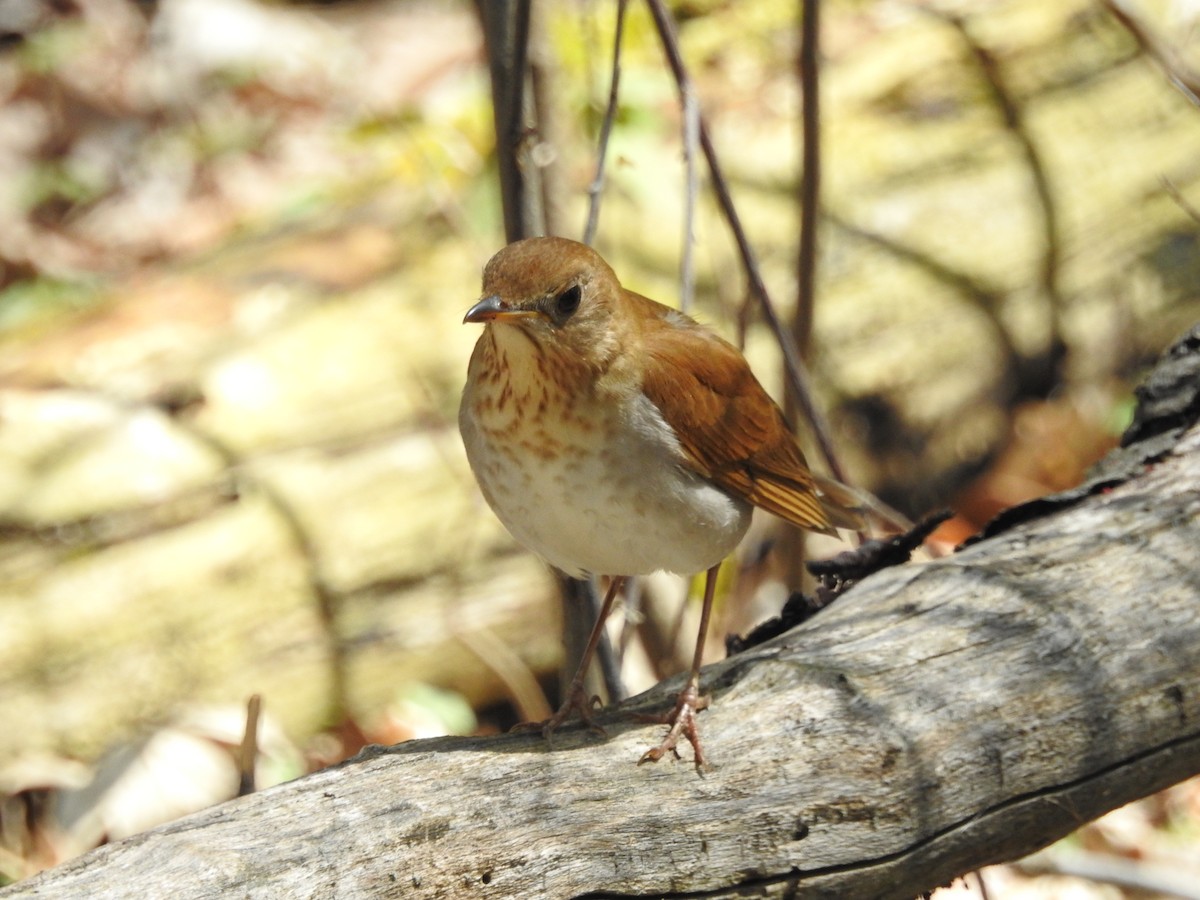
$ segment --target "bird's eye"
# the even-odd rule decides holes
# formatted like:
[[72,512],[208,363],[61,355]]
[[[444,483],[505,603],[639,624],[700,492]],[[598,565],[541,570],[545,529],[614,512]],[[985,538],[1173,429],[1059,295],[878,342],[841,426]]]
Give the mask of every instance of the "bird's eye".
[[554,305],[555,313],[561,323],[576,312],[580,304],[581,298],[581,285],[575,284],[563,291],[555,298]]

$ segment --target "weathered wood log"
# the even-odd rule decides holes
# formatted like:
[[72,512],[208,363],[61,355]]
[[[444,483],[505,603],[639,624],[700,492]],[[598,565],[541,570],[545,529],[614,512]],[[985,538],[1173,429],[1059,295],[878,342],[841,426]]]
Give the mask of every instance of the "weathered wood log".
[[629,717],[664,705],[671,684],[660,687],[603,716],[607,738],[568,728],[549,746],[537,735],[419,741],[369,750],[340,765],[113,844],[0,892],[2,897],[521,897],[620,896],[911,897],[981,865],[1023,856],[1112,808],[1200,772],[1200,564],[1200,377],[1200,327],[1175,348],[1145,390],[1131,445],[1113,455],[1086,486],[1009,516],[981,540],[950,558],[877,572],[800,628],[705,670],[704,686],[715,702],[701,720],[712,768],[697,774],[689,761],[633,765],[658,731]]

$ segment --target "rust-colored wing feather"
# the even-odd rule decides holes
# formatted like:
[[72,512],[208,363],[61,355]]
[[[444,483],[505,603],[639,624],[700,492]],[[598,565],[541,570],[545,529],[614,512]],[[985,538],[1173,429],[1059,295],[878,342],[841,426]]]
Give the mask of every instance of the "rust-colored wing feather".
[[806,529],[834,534],[829,512],[817,493],[808,466],[778,407],[758,382],[740,353],[731,345],[675,311],[628,291],[624,299],[644,307],[651,317],[664,318],[680,327],[645,329],[641,335],[646,363],[642,388],[674,430],[694,470],[723,489]]

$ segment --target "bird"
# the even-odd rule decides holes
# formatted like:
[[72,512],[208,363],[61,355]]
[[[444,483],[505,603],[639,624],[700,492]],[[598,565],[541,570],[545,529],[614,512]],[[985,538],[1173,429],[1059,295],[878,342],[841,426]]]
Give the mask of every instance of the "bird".
[[598,699],[587,696],[583,681],[616,597],[627,578],[663,570],[688,576],[706,573],[701,619],[688,679],[672,710],[658,720],[669,727],[664,739],[641,756],[639,764],[678,754],[680,737],[691,743],[697,769],[707,766],[695,716],[709,705],[699,675],[719,567],[742,540],[757,506],[809,531],[836,536],[838,527],[859,530],[863,521],[847,488],[814,476],[784,416],[736,347],[684,313],[622,287],[614,270],[589,245],[549,235],[519,240],[500,249],[483,268],[482,297],[466,311],[463,322],[484,325],[469,362],[458,420],[468,462],[486,502],[515,540],[570,577],[609,576],[609,585],[581,661],[559,709],[541,727],[547,738],[574,714],[595,729],[591,712]]

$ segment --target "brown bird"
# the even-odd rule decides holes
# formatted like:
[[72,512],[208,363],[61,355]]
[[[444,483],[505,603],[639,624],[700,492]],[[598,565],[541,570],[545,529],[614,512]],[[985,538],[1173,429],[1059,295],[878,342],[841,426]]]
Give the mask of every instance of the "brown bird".
[[517,241],[498,252],[483,269],[483,297],[465,313],[464,323],[486,323],[471,358],[458,420],[470,465],[489,505],[516,540],[568,575],[607,575],[612,578],[598,619],[562,707],[542,727],[547,736],[576,710],[589,726],[593,701],[583,690],[584,677],[617,592],[627,577],[663,570],[683,574],[707,573],[700,627],[689,678],[665,724],[671,725],[665,739],[641,758],[652,761],[674,751],[681,734],[693,745],[697,768],[705,763],[694,716],[709,702],[699,694],[699,670],[720,562],[734,550],[750,524],[753,505],[807,529],[833,535],[835,527],[858,528],[862,522],[844,499],[823,495],[778,407],[755,378],[740,351],[682,313],[622,288],[612,268],[588,246],[563,238],[543,237]]

